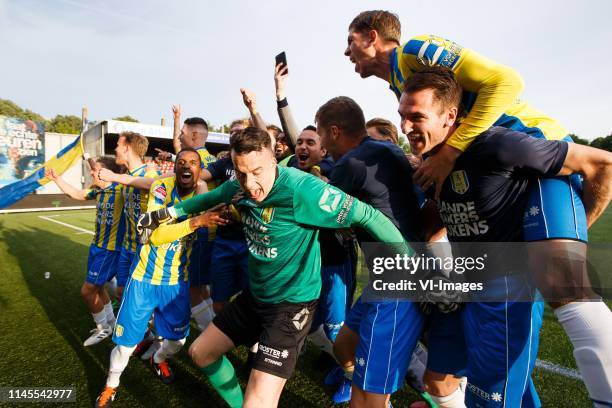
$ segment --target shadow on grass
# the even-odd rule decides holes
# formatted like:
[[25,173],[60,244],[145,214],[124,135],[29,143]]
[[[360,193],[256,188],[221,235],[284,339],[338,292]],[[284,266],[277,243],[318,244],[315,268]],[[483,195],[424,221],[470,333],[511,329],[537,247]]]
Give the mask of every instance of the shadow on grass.
[[[5,230],[3,236],[11,255],[15,257],[31,295],[36,299],[46,313],[48,321],[55,326],[56,331],[64,338],[66,344],[70,346],[81,363],[85,374],[86,389],[92,403],[103,385],[105,377],[104,363],[108,358],[106,350],[100,348],[88,349],[83,347],[81,335],[86,336],[94,324],[87,320],[88,313],[79,296],[79,290],[85,268],[82,259],[87,257],[86,247],[72,241],[61,235],[37,228],[18,230]],[[49,279],[45,279],[43,274],[50,271]],[[49,349],[50,355],[55,351]],[[65,254],[70,254],[67,260]],[[37,384],[43,386],[48,384]]]
[[[52,366],[60,361],[72,362],[70,356],[53,356],[66,350],[55,350],[38,343],[32,347],[41,349],[49,355],[47,366],[37,368],[42,372],[58,374],[46,377],[40,375],[40,380],[49,382],[31,385],[48,386],[50,382],[56,386],[76,386],[79,405],[92,405],[105,383],[109,357],[112,344],[106,341],[97,346],[85,348],[82,341],[89,336],[89,330],[93,328],[93,320],[80,296],[80,288],[85,275],[88,247],[75,242],[62,235],[38,228],[19,229],[4,229],[2,235],[10,253],[17,261],[25,282],[31,294],[44,310],[47,319],[63,338],[65,343],[72,349],[84,372],[86,378],[76,378],[70,366],[60,367]],[[150,405],[150,400],[145,395],[132,394],[145,406]],[[41,331],[38,335],[54,342],[52,335],[47,336]],[[83,393],[88,395],[89,402],[84,404]],[[49,278],[45,280],[45,272],[50,272]],[[28,341],[28,334],[24,334],[24,341]],[[146,380],[140,379],[144,386]],[[60,377],[66,372],[65,378]]]
[[[53,345],[47,345],[43,338],[58,345],[55,333],[41,329],[34,335],[24,331],[23,342],[32,342],[32,353],[44,354],[45,363],[31,362],[31,371],[42,373],[33,380],[32,386],[75,386],[77,390],[77,401],[79,406],[92,406],[105,383],[110,354],[113,344],[108,340],[92,347],[84,347],[83,342],[89,335],[89,330],[93,328],[93,321],[79,294],[86,271],[88,247],[65,236],[35,227],[16,229],[1,229],[0,239],[5,241],[10,255],[16,259],[28,289],[44,311],[47,320],[63,338],[64,344],[72,348],[73,356],[64,348],[53,349]],[[116,403],[121,406],[143,406],[222,407],[226,406],[185,352],[180,352],[171,363],[176,375],[176,382],[170,386],[163,385],[154,375],[147,363],[133,357],[122,376]],[[283,391],[280,407],[295,407],[328,406],[328,400],[319,387],[298,372],[293,386]],[[244,367],[246,352],[239,348],[228,355],[236,369],[244,392],[249,373]],[[302,395],[302,382],[311,388],[310,400],[305,399]],[[198,330],[192,330],[184,351],[199,334]],[[45,272],[50,272],[49,280],[44,278]],[[82,368],[84,375],[74,373]],[[0,298],[0,304],[8,300]],[[313,369],[309,367],[304,370],[308,372]]]

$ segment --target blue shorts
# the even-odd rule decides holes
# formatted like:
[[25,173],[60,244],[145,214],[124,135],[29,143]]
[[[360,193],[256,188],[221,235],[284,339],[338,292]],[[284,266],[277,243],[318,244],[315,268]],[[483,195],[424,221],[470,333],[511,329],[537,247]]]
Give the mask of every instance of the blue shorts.
[[582,180],[578,174],[568,176],[536,179],[531,184],[523,223],[524,239],[529,242],[550,239],[570,239],[588,242],[586,214],[582,198]]
[[186,281],[175,285],[154,285],[146,282],[130,279],[123,295],[122,303],[118,313],[117,320],[113,336],[113,343],[129,347],[137,345],[144,337],[151,314],[155,312],[154,321],[156,334],[166,339],[173,340],[179,340],[188,336],[191,313],[190,305],[189,286]]
[[197,232],[197,238],[193,244],[188,266],[188,270],[190,287],[198,287],[210,284],[210,267],[213,243],[212,241],[208,241],[208,228],[200,228]]
[[133,264],[138,261],[137,252],[133,252],[122,247],[120,251],[119,259],[117,265],[117,286],[121,287],[125,287],[130,276],[131,276],[132,270]]
[[[551,239],[568,239],[588,242],[586,214],[582,200],[582,178],[577,174],[569,176],[563,176],[551,178],[541,178],[533,181],[530,186],[528,201],[525,211],[523,224],[524,240],[528,242]],[[534,127],[530,128],[525,126],[515,118],[504,115],[510,122],[499,125],[526,133],[537,138],[546,138],[539,128]],[[566,136],[563,140],[569,143],[574,143],[570,136]]]
[[544,306],[543,302],[513,302],[511,293],[513,282],[510,278],[500,278],[499,284],[508,285],[508,302],[467,303],[460,312],[449,314],[434,314],[432,318],[432,326],[429,333],[428,356],[428,369],[438,372],[465,375],[468,379],[466,394],[466,406],[491,407],[509,406],[537,407],[541,405],[531,377],[537,355]]
[[403,386],[409,363],[415,347],[422,333],[425,318],[416,303],[395,301],[365,303],[359,298],[349,313],[345,324],[352,330],[359,334],[359,342],[355,355],[355,368],[353,376],[353,384],[365,391],[380,394],[391,394]]
[[230,240],[217,236],[214,242],[211,263],[210,284],[211,282],[211,297],[214,302],[220,302],[227,301],[234,295],[248,287],[248,248],[245,240]]
[[315,330],[323,323],[325,333],[329,340],[334,342],[340,329],[343,325],[352,303],[353,274],[352,267],[352,260],[348,256],[344,263],[339,265],[321,266],[322,284],[321,293],[315,314],[311,330]]
[[119,252],[101,248],[92,244],[90,246],[88,260],[86,282],[99,286],[103,285],[114,277],[116,272],[117,264],[119,257]]

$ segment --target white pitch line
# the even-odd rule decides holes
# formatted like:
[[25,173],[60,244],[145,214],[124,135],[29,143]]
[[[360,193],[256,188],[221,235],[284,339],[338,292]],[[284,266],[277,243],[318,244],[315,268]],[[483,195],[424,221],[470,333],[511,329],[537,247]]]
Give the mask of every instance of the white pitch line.
[[565,367],[546,361],[538,359],[536,362],[536,367],[546,371],[572,379],[582,381],[582,378],[580,374],[577,370]]
[[38,216],[39,218],[52,222],[62,225],[87,234],[95,235],[93,231],[83,229],[79,227],[66,223],[50,218],[46,216]]

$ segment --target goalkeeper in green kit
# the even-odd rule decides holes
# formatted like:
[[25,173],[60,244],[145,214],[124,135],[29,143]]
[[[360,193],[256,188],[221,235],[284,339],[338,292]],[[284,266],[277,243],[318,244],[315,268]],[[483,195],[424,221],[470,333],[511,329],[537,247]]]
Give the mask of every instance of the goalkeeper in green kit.
[[[387,243],[404,243],[402,235],[384,215],[370,206],[308,174],[296,169],[277,166],[271,139],[265,131],[250,127],[233,136],[230,141],[230,148],[236,176],[211,192],[189,199],[170,207],[142,215],[138,227],[143,240],[162,222],[182,216],[201,212],[220,204],[233,204],[240,215],[249,248],[249,290],[242,293],[220,313],[190,347],[190,355],[225,401],[232,407],[273,407],[278,405],[280,395],[286,381],[293,373],[299,353],[310,328],[321,286],[318,228],[363,228],[376,240]],[[244,398],[233,368],[224,354],[239,345],[253,346],[257,341],[259,345],[250,375]]]

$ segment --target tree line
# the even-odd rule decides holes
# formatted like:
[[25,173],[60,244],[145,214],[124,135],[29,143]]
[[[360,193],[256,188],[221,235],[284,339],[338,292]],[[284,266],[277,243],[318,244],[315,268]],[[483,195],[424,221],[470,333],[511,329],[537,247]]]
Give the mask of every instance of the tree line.
[[[30,120],[44,124],[46,132],[51,132],[69,134],[80,134],[82,130],[82,119],[74,115],[57,115],[51,119],[46,119],[41,115],[31,110],[22,108],[12,101],[7,99],[0,99],[0,115],[18,118],[24,120]],[[128,115],[112,118],[116,120],[131,122],[139,122],[138,120]]]
[[[82,122],[80,117],[73,115],[57,115],[53,118],[48,120],[39,114],[28,109],[24,109],[19,106],[10,100],[4,99],[0,99],[0,115],[2,115],[44,123],[46,132],[51,132],[71,134],[79,134],[82,129]],[[569,134],[576,144],[577,143],[603,149],[608,151],[612,151],[612,133],[604,137],[599,137],[591,141],[581,138],[575,134]],[[210,131],[225,133],[229,133],[229,126],[226,124],[216,127],[210,123]],[[128,115],[117,117],[112,120],[117,120],[131,122],[139,122],[138,120]]]
[[584,145],[587,145],[612,152],[612,133],[607,136],[596,138],[589,142],[588,140],[580,138],[580,137],[574,134],[570,134],[570,136],[573,140],[576,143]]

